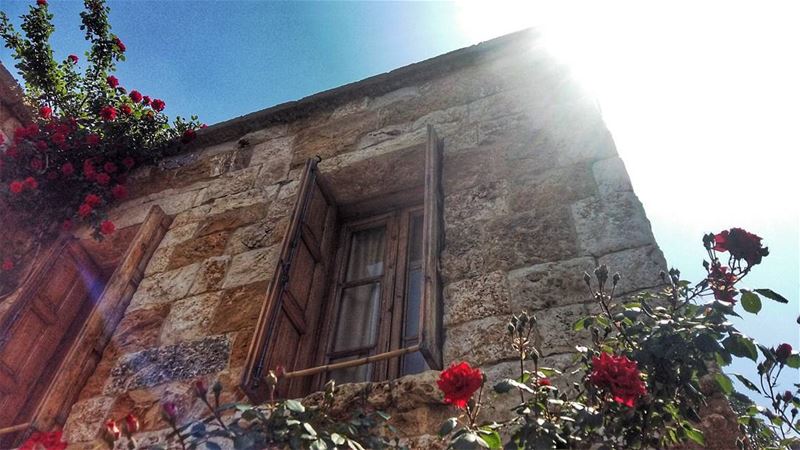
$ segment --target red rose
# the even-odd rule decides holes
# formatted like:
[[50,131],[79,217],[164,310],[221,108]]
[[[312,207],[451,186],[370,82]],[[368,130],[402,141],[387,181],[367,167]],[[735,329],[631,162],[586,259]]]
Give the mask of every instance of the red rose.
[[72,175],[74,172],[74,167],[71,163],[67,162],[61,166],[61,171],[63,175],[68,176]]
[[106,162],[103,167],[103,168],[105,172],[110,174],[116,172],[117,168],[117,166],[112,162]]
[[107,439],[113,442],[119,439],[121,435],[121,433],[115,421],[110,419],[105,424],[105,430]]
[[760,263],[763,257],[769,254],[768,248],[762,247],[761,242],[762,238],[754,234],[748,232],[740,228],[732,228],[729,230],[725,230],[715,235],[715,244],[713,250],[723,252],[729,252],[734,259],[743,259],[751,266]]
[[51,170],[47,172],[47,179],[50,180],[54,180],[58,178],[58,172],[54,170]]
[[13,181],[9,183],[9,190],[14,194],[18,194],[22,192],[24,188],[24,186],[22,182],[18,181]]
[[109,235],[113,233],[115,231],[115,227],[114,223],[108,220],[106,220],[101,223],[100,228],[100,232],[105,235]]
[[117,115],[117,111],[114,107],[110,106],[106,106],[101,110],[100,114],[103,119],[107,121],[111,121],[115,120]]
[[132,414],[128,414],[124,420],[126,432],[129,436],[139,431],[140,429],[140,424],[137,418]]
[[141,93],[135,90],[134,90],[130,92],[129,96],[131,100],[135,103],[137,103],[141,102],[143,97]]
[[437,385],[444,394],[444,401],[448,404],[452,404],[458,408],[465,408],[472,395],[482,386],[483,380],[483,375],[479,368],[473,368],[466,362],[457,363],[453,363],[449,368],[441,372]]
[[42,6],[46,6],[47,4],[47,0],[37,0],[37,5]]
[[37,158],[33,158],[30,162],[30,167],[35,171],[39,171],[43,168],[43,164],[42,160]]
[[62,224],[62,228],[63,230],[68,231],[72,229],[73,225],[73,223],[71,219],[65,219]]
[[29,188],[30,189],[35,189],[38,187],[38,183],[36,179],[32,177],[27,177],[24,181],[25,187]]
[[714,294],[715,299],[731,303],[736,303],[735,296],[737,292],[734,285],[737,280],[736,276],[732,273],[728,272],[728,267],[717,265],[715,264],[708,276],[708,280]]
[[122,164],[128,169],[130,169],[135,165],[135,161],[131,156],[127,157],[122,160]]
[[544,378],[539,378],[537,382],[538,386],[552,386],[552,383],[550,379],[546,377],[542,377]]
[[38,150],[42,152],[47,150],[48,148],[48,143],[42,140],[40,140],[36,142],[36,146]]
[[6,149],[5,154],[6,156],[10,158],[15,159],[19,156],[19,152],[16,146],[11,146]]
[[208,389],[205,383],[202,379],[197,379],[194,383],[194,389],[195,395],[199,398],[204,399],[207,395]]
[[148,96],[144,96],[142,102],[145,105],[150,105],[151,101],[150,97]]
[[66,135],[60,132],[57,132],[51,136],[51,141],[59,146],[64,144],[66,141]]
[[776,357],[779,363],[783,363],[791,356],[793,349],[791,345],[787,343],[783,343],[778,346],[775,352],[776,352]]
[[195,131],[191,129],[186,129],[188,130],[185,130],[181,139],[181,143],[187,144],[191,142],[195,139],[196,135]]
[[637,399],[644,396],[647,392],[636,363],[623,356],[613,356],[603,351],[599,357],[592,357],[592,371],[589,376],[589,381],[596,387],[604,390],[610,394],[615,402],[632,407]]
[[87,194],[84,200],[84,203],[89,205],[93,207],[97,205],[101,202],[101,198],[98,195],[94,194]]
[[105,173],[99,173],[94,177],[96,182],[100,185],[106,185],[110,182],[110,178],[111,179],[109,175]]
[[51,118],[52,116],[52,110],[53,109],[48,106],[42,106],[39,110],[39,112],[42,118],[47,120]]
[[151,105],[153,109],[160,112],[161,111],[165,108],[165,103],[163,100],[157,99],[152,100],[152,105]]
[[112,188],[111,192],[114,198],[119,200],[124,198],[127,197],[127,190],[125,186],[123,185],[117,185]]
[[92,133],[85,136],[85,143],[92,146],[95,145],[99,144],[100,140],[100,136],[96,134]]
[[79,217],[84,218],[92,213],[93,209],[91,205],[84,203],[79,206],[78,213]]
[[77,64],[79,59],[78,58],[76,55],[72,54],[68,56],[67,60],[73,64]]
[[14,268],[14,264],[12,260],[8,258],[5,258],[0,268],[5,271],[9,271],[13,269]]
[[177,418],[177,408],[174,402],[166,402],[162,404],[162,414],[167,421],[173,423]]
[[199,126],[201,127],[199,128],[204,129],[208,127],[208,125],[204,123]]
[[132,113],[132,109],[129,105],[125,104],[124,104],[120,106],[120,111],[124,114],[129,115]]
[[119,80],[115,76],[111,75],[107,77],[107,81],[108,85],[112,88],[116,88],[119,84]]
[[113,43],[118,47],[119,51],[123,53],[126,51],[126,47],[123,43],[119,38],[115,36],[113,39]]

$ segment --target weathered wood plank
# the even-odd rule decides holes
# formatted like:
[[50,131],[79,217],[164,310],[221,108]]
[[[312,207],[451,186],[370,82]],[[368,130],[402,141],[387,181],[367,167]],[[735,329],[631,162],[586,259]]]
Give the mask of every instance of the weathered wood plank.
[[442,140],[438,138],[433,126],[428,125],[428,144],[426,150],[425,173],[423,242],[423,267],[424,279],[420,334],[420,351],[425,358],[430,368],[438,370],[443,369],[443,360],[442,349],[443,342],[442,307],[442,288],[440,279],[439,256],[444,242],[443,233],[443,197],[441,181],[442,173]]

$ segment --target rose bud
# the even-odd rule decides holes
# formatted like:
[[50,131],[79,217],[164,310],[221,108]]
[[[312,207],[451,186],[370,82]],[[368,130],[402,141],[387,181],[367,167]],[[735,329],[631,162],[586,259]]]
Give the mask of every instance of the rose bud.
[[121,436],[121,432],[117,425],[115,421],[110,418],[105,424],[105,436],[106,440],[112,443],[118,440]]
[[784,392],[783,397],[784,402],[788,402],[792,401],[793,397],[793,396],[792,392],[787,390],[787,391]]
[[791,355],[793,350],[791,345],[787,343],[781,343],[776,350],[776,357],[779,363],[784,363]]
[[208,391],[208,389],[205,383],[202,379],[199,379],[194,382],[194,390],[195,394],[198,398],[205,399],[207,395]]
[[162,415],[164,419],[171,423],[175,422],[177,418],[177,408],[174,402],[164,402],[162,405]]
[[140,430],[140,424],[138,420],[134,415],[129,413],[124,420],[125,430],[127,435],[130,436]]

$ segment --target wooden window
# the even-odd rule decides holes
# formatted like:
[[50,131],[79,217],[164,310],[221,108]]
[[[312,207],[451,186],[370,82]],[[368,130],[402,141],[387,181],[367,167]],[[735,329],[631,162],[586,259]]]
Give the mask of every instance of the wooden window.
[[129,244],[113,258],[99,258],[85,249],[81,242],[70,236],[60,239],[42,259],[30,278],[21,286],[19,295],[0,325],[0,428],[22,431],[0,436],[0,447],[14,448],[30,429],[48,430],[54,426],[63,425],[71,407],[101,358],[103,351],[142,277],[147,263],[167,229],[171,220],[157,207],[153,207],[145,220],[124,242]]
[[[409,186],[396,196],[366,200],[364,209],[350,204],[344,209],[347,216],[343,218],[313,159],[306,164],[292,218],[249,352],[242,382],[243,390],[255,401],[264,401],[268,394],[264,379],[268,371],[282,367],[290,374],[278,385],[278,396],[301,396],[320,386],[325,379],[332,377],[342,382],[385,379],[442,366],[441,290],[438,261],[442,243],[441,141],[430,126],[426,153],[424,186]],[[363,359],[370,356],[369,363],[328,371],[328,365]],[[365,210],[373,211],[381,204],[392,205],[393,210],[363,218]],[[387,353],[401,358],[387,358]]]

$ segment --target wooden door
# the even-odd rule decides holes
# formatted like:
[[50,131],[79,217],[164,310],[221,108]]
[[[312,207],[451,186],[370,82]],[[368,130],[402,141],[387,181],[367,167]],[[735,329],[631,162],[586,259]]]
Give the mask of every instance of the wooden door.
[[104,281],[100,271],[75,240],[66,240],[58,243],[47,258],[45,263],[22,289],[20,296],[0,327],[0,427],[7,427],[29,421],[51,381],[58,367],[102,291]]

